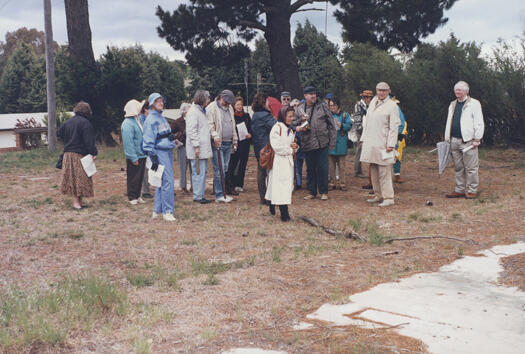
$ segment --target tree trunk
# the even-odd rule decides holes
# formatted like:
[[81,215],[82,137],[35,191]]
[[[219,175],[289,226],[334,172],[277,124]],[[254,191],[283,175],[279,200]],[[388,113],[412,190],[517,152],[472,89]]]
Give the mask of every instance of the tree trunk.
[[264,36],[267,41],[269,48],[271,65],[274,76],[280,91],[290,91],[294,98],[302,98],[303,94],[298,73],[297,59],[294,51],[292,47],[291,39],[290,12],[289,3],[285,1],[278,5],[280,10],[266,11],[266,30]]
[[92,37],[89,23],[88,0],[65,0],[65,5],[68,39],[68,51],[72,59],[76,61],[81,61],[90,66],[95,65],[95,60],[92,45]]
[[45,31],[45,44],[46,64],[47,98],[48,126],[48,132],[47,136],[48,142],[48,151],[53,152],[57,151],[56,118],[56,101],[55,82],[54,51],[52,26],[51,5],[51,0],[44,0]]

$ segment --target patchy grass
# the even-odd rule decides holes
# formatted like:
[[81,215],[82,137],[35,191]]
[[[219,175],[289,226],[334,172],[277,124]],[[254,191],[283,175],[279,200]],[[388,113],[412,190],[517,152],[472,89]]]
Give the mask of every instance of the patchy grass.
[[449,218],[449,221],[452,222],[462,222],[464,221],[463,216],[461,213],[453,212]]
[[368,222],[366,226],[366,231],[368,235],[368,239],[370,244],[377,246],[381,246],[389,239],[383,233],[379,231],[379,227],[376,222]]
[[151,274],[131,272],[126,273],[126,278],[129,282],[132,285],[139,288],[144,287],[151,286],[155,284],[155,277]]
[[46,199],[38,199],[34,198],[29,200],[25,200],[24,203],[25,204],[34,208],[39,208],[40,206],[53,204],[54,202],[52,198],[48,197],[44,198]]
[[41,171],[45,169],[51,169],[55,168],[56,163],[61,152],[50,153],[47,149],[47,147],[38,148],[29,150],[13,152],[9,152],[0,154],[0,173],[6,173],[25,170],[35,171],[36,170]]
[[13,288],[0,294],[0,349],[17,348],[35,343],[39,343],[52,346],[57,344],[64,343],[69,334],[76,331],[90,331],[97,320],[114,316],[124,316],[128,310],[127,296],[109,281],[93,276],[85,278],[67,277],[52,286],[49,290],[41,291],[22,291]]

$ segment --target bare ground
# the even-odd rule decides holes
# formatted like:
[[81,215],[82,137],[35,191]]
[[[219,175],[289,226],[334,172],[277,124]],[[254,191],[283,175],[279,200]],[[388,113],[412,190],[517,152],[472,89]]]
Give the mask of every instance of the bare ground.
[[[137,309],[125,318],[106,319],[91,331],[77,331],[61,346],[52,348],[36,344],[32,347],[11,349],[16,351],[57,352],[136,352],[144,341],[152,352],[219,352],[230,348],[251,346],[294,353],[323,352],[425,352],[425,346],[417,340],[400,336],[393,330],[368,330],[352,327],[333,327],[319,324],[312,330],[296,331],[291,327],[326,302],[345,303],[347,295],[365,290],[379,283],[396,280],[419,272],[430,272],[458,258],[495,245],[525,240],[525,183],[524,152],[516,150],[482,150],[480,168],[481,194],[477,200],[446,200],[443,195],[453,189],[453,170],[449,168],[439,180],[434,156],[421,149],[410,149],[403,164],[404,184],[396,185],[396,206],[384,209],[367,204],[368,191],[361,189],[366,179],[348,177],[349,191],[330,191],[328,201],[304,201],[305,190],[295,192],[291,209],[292,222],[282,223],[258,203],[255,159],[251,158],[248,168],[245,191],[230,205],[200,205],[193,203],[191,196],[176,191],[176,224],[151,220],[152,202],[137,206],[128,205],[125,196],[125,162],[111,153],[99,158],[95,180],[95,198],[89,201],[91,207],[81,211],[72,211],[71,202],[58,193],[59,172],[51,167],[36,170],[19,168],[0,174],[0,289],[6,289],[14,285],[29,289],[42,289],[66,274],[95,274],[107,277],[126,291],[132,304],[148,304],[156,306],[164,316],[146,316]],[[377,240],[402,237],[442,235],[474,242],[461,242],[445,239],[399,241],[379,246],[330,235],[299,220],[298,215],[309,216],[334,229],[352,231]],[[524,288],[523,254],[506,261],[506,284]],[[141,287],[133,286],[128,279],[138,273],[156,280],[153,285]],[[205,268],[215,261],[216,268]]]

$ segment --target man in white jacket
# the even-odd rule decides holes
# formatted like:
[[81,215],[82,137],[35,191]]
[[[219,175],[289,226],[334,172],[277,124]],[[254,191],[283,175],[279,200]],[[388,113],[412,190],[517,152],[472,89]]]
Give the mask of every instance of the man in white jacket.
[[479,101],[469,96],[469,85],[463,81],[459,81],[454,87],[454,92],[457,99],[451,102],[449,107],[445,133],[445,140],[451,143],[451,151],[453,158],[455,170],[455,180],[456,186],[454,192],[446,195],[447,198],[457,198],[464,197],[468,199],[472,199],[476,198],[479,184],[478,169],[479,165],[478,154],[478,147],[483,136],[484,132],[484,123],[481,105]]

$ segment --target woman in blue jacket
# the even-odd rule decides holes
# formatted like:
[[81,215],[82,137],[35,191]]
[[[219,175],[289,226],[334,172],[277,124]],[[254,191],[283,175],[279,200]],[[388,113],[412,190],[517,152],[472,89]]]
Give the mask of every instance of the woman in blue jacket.
[[335,97],[329,100],[329,107],[332,113],[334,119],[337,132],[337,136],[336,145],[334,149],[329,150],[329,163],[330,167],[329,174],[329,189],[337,189],[336,172],[336,165],[338,169],[339,181],[339,186],[342,191],[347,190],[346,185],[346,176],[345,172],[346,160],[346,156],[348,152],[348,140],[347,136],[352,126],[351,116],[348,113],[341,110],[339,102]]
[[151,170],[157,171],[159,164],[164,166],[164,171],[162,177],[162,186],[156,188],[154,203],[154,209],[152,217],[156,219],[161,213],[165,221],[176,221],[173,215],[174,209],[174,187],[173,164],[173,150],[176,146],[175,141],[175,137],[171,130],[170,126],[166,119],[161,115],[164,107],[164,98],[158,93],[153,93],[148,97],[149,109],[149,113],[144,123],[143,148],[144,152],[148,155],[152,163]]

